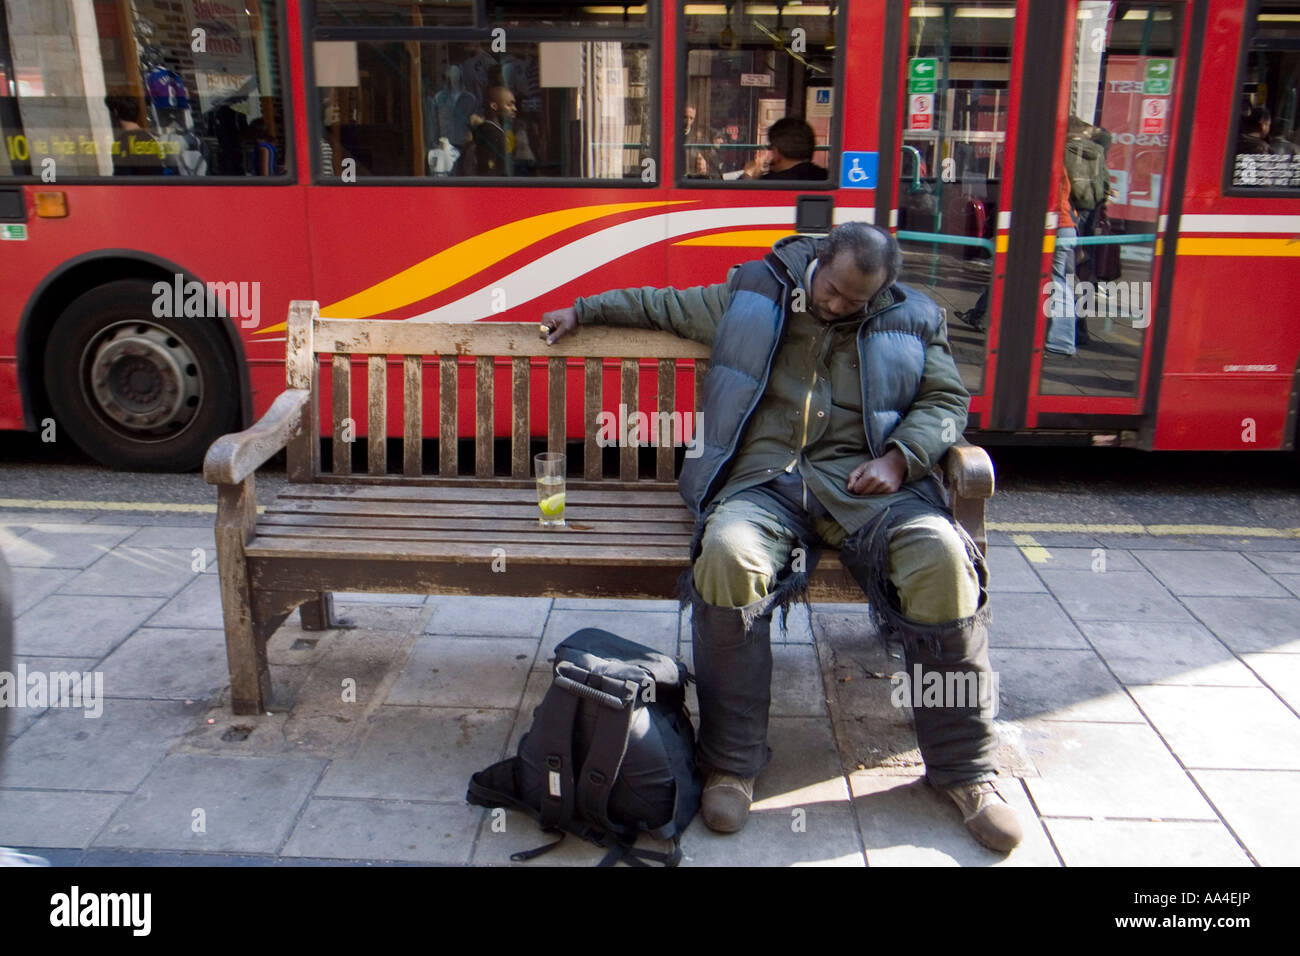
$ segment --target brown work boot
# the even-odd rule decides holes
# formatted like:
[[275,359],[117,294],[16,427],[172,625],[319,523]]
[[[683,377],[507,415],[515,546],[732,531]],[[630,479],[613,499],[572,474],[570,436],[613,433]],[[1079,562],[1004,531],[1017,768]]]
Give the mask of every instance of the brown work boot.
[[701,814],[707,826],[716,832],[733,833],[742,829],[746,822],[753,797],[754,778],[746,778],[719,772],[712,772],[707,777],[702,795]]
[[993,781],[961,785],[943,791],[953,800],[961,811],[967,828],[979,843],[997,852],[1008,853],[1022,841],[1022,830],[1015,812],[998,790]]

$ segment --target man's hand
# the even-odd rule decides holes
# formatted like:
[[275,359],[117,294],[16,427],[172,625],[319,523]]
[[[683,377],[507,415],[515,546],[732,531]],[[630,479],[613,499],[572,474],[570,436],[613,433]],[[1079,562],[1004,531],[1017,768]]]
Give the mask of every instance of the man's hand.
[[541,315],[539,337],[545,339],[548,345],[553,344],[563,337],[576,331],[578,324],[576,311],[573,307],[549,311]]
[[892,447],[884,456],[868,461],[854,469],[847,481],[847,491],[859,495],[892,493],[899,490],[907,473],[906,459],[897,447]]

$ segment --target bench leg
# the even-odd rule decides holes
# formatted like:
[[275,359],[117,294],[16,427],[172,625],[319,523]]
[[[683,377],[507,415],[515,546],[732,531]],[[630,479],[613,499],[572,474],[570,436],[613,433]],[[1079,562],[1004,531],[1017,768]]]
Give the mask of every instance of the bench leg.
[[241,562],[234,565],[229,572],[223,566],[221,578],[222,601],[231,684],[232,711],[238,715],[262,713],[270,696],[271,684],[266,654],[265,640],[259,635],[244,567]]
[[300,619],[303,630],[310,631],[318,631],[338,627],[339,623],[334,614],[333,597],[332,592],[320,592],[316,597],[300,605]]

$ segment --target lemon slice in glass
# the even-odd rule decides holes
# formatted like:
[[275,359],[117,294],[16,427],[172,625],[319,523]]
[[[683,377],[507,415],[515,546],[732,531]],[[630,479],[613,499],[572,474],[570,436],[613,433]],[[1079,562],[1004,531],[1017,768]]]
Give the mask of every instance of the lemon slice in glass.
[[542,514],[547,517],[556,517],[563,513],[565,505],[565,494],[563,492],[550,496],[544,499],[539,502],[539,508]]

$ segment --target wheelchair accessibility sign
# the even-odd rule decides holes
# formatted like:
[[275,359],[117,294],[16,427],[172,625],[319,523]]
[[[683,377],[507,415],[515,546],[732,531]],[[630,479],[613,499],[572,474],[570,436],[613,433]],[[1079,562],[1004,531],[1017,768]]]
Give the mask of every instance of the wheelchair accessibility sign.
[[877,188],[878,152],[846,151],[842,155],[840,188]]

